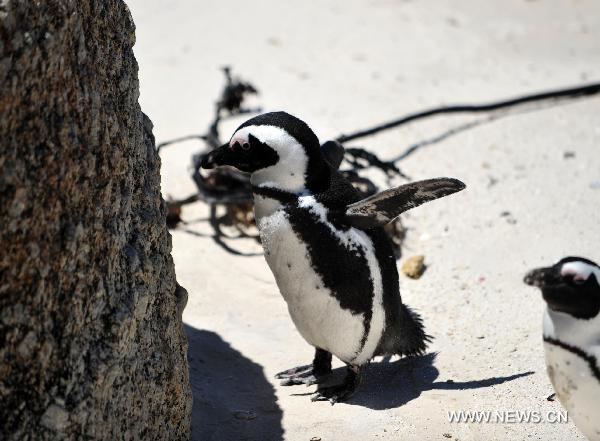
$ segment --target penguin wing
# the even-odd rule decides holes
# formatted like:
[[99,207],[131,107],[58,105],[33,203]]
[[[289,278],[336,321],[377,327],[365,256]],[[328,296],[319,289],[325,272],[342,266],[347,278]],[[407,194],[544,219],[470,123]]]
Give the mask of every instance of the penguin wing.
[[401,186],[386,190],[354,203],[347,206],[345,214],[346,221],[354,227],[361,229],[369,229],[382,226],[392,221],[403,212],[416,207],[424,203],[461,191],[466,187],[464,183],[454,178],[434,178],[410,183]]

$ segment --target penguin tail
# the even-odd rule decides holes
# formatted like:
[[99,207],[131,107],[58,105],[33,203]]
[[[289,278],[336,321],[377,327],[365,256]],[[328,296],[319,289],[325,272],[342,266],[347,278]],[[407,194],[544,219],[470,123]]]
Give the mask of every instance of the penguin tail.
[[428,344],[432,341],[432,336],[425,333],[423,322],[421,316],[405,305],[403,304],[400,324],[399,345],[397,354],[403,356],[413,356],[422,355],[426,352]]
[[424,327],[421,316],[405,305],[401,304],[401,309],[396,321],[385,331],[382,339],[376,352],[376,355],[385,355],[416,356],[422,355],[426,352],[428,345],[432,340],[432,336],[425,333]]

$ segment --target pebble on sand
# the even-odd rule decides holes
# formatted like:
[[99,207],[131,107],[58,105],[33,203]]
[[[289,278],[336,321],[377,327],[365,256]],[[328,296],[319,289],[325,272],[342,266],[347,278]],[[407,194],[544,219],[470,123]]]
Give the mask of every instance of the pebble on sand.
[[426,268],[424,262],[425,257],[422,255],[415,255],[406,259],[402,265],[401,269],[403,273],[407,276],[411,278],[416,279],[420,278]]

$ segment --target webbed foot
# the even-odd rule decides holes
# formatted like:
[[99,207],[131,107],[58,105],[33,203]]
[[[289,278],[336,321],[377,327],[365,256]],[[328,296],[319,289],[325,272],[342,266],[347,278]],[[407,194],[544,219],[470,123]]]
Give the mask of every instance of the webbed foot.
[[361,374],[359,366],[348,366],[347,374],[342,383],[336,385],[319,387],[315,393],[311,398],[311,401],[328,401],[333,405],[337,403],[346,401],[355,393],[359,386],[361,381]]
[[314,359],[312,364],[300,366],[283,371],[275,375],[275,378],[282,380],[280,384],[284,386],[306,384],[307,386],[320,383],[322,381],[331,373],[331,353],[317,348],[316,350]]

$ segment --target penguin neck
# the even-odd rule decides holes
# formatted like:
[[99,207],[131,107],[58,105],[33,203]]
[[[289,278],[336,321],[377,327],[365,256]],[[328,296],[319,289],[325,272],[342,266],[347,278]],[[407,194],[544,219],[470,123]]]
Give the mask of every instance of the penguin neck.
[[250,179],[253,189],[262,190],[266,189],[273,190],[282,193],[289,193],[298,196],[314,194],[325,190],[329,184],[331,175],[329,168],[323,158],[317,155],[295,154],[282,158],[274,165],[257,171],[252,174]]
[[293,202],[298,196],[306,191],[304,176],[304,169],[301,163],[292,168],[288,161],[281,161],[274,165],[253,173],[250,179],[254,200],[254,214],[257,225],[260,230],[262,219],[269,217],[281,209],[282,205]]
[[286,204],[295,202],[299,197],[316,194],[326,189],[330,181],[331,173],[323,158],[304,155],[298,155],[294,161],[284,160],[279,162],[273,166],[254,172],[251,176],[251,182],[254,199],[255,217],[258,224],[261,219],[274,213]]
[[577,319],[566,313],[554,311],[547,307],[544,316],[544,338],[555,339],[568,344],[582,348],[596,347],[600,347],[600,335],[597,330],[600,329],[600,314],[590,319]]
[[269,217],[280,210],[284,204],[291,202],[298,198],[295,194],[287,191],[263,185],[261,186],[252,185],[252,190],[254,198],[254,215],[257,226],[261,231],[262,220]]
[[251,176],[251,184],[256,187],[266,187],[297,194],[301,193],[306,190],[306,176],[308,169],[309,160],[303,148],[298,147],[285,150],[281,149],[277,152],[279,157],[278,161],[274,164],[256,171]]
[[252,174],[250,180],[253,192],[257,193],[268,192],[275,194],[274,192],[296,195],[302,195],[308,193],[306,182],[304,176],[304,172],[288,173],[283,173],[280,171],[262,170]]

